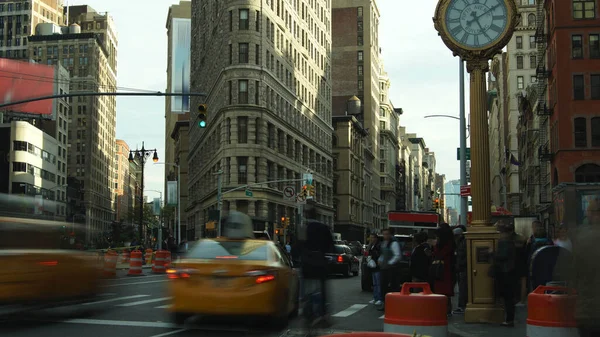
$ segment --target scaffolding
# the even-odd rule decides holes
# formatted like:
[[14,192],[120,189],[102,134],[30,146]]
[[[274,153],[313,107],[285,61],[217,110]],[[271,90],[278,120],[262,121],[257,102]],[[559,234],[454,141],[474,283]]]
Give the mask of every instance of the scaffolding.
[[536,111],[539,118],[539,141],[538,156],[540,171],[539,177],[540,193],[540,197],[539,202],[541,207],[545,207],[551,202],[550,191],[550,166],[553,156],[548,135],[549,121],[553,111],[553,103],[548,100],[548,81],[551,81],[553,76],[551,68],[547,66],[547,48],[549,37],[546,26],[545,5],[546,1],[537,1],[537,13],[536,32],[535,36],[538,59],[538,64],[536,69],[537,87],[538,98]]

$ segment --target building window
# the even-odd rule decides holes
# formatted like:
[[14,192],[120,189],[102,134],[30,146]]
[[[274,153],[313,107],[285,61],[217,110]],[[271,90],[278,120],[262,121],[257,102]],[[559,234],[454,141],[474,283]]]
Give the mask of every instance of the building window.
[[239,43],[239,63],[248,63],[249,61],[249,44],[247,43]]
[[238,184],[246,184],[247,182],[247,165],[248,157],[237,157],[238,171]]
[[595,147],[600,147],[600,117],[593,117],[591,120],[591,136],[592,146]]
[[357,59],[359,62],[363,62],[364,58],[363,58],[364,56],[363,51],[358,51],[357,54]]
[[260,105],[260,99],[259,95],[260,91],[260,83],[259,81],[255,81],[255,103],[256,105]]
[[255,23],[255,29],[257,32],[260,31],[260,22],[261,12],[257,10],[256,12]]
[[385,163],[380,163],[380,171],[381,173],[385,173]]
[[247,9],[240,9],[239,12],[239,30],[248,30],[249,28],[249,10]]
[[229,13],[229,31],[231,32],[233,29],[233,11],[230,10]]
[[524,67],[524,60],[523,56],[518,56],[516,57],[517,69],[523,69]]
[[233,86],[232,81],[228,81],[228,95],[229,93],[228,101],[230,105],[233,104]]
[[357,21],[357,30],[358,32],[362,32],[363,30],[363,21]]
[[533,27],[536,26],[536,18],[535,14],[530,13],[528,16],[528,25],[529,27]]
[[522,36],[517,36],[516,39],[516,49],[522,49],[523,47],[523,40]]
[[530,55],[530,68],[535,69],[537,65],[537,60],[536,55]]
[[590,58],[600,58],[600,35],[598,34],[591,34],[589,37],[589,48]]
[[592,75],[590,76],[591,92],[591,99],[598,100],[600,99],[600,75]]
[[358,65],[357,71],[358,75],[359,76],[363,76],[364,74],[364,66],[362,65]]
[[255,47],[255,63],[256,65],[260,65],[260,45],[256,44]]
[[384,121],[380,121],[380,130],[385,130],[386,128],[386,122]]
[[358,80],[358,88],[359,92],[360,90],[364,90],[364,81],[362,80]]
[[362,7],[357,7],[357,17],[363,17],[363,7],[361,6]]
[[238,83],[238,104],[248,104],[248,81],[246,80],[239,80]]
[[596,17],[595,12],[595,0],[573,0],[573,19],[592,19]]
[[532,75],[530,79],[530,82],[533,83],[537,83],[537,77],[534,75]]
[[229,44],[229,64],[232,65],[233,63],[233,49],[232,44]]
[[573,81],[574,99],[577,100],[583,100],[585,99],[585,95],[584,76],[582,75],[574,75],[573,77]]
[[239,117],[237,118],[238,126],[238,143],[244,143],[244,144],[248,142],[248,117]]
[[529,37],[529,43],[530,49],[535,49],[536,47],[536,39],[534,35],[530,36]]
[[524,77],[522,76],[518,76],[517,79],[517,89],[524,89]]
[[359,46],[363,46],[364,44],[364,37],[362,35],[358,35],[357,38],[357,45]]
[[574,143],[575,147],[586,147],[587,145],[587,119],[582,117],[579,117],[574,119]]
[[572,58],[574,59],[578,59],[583,58],[583,51],[582,36],[580,35],[574,35],[571,37],[572,41]]
[[585,164],[575,169],[575,182],[580,183],[596,183],[600,182],[600,166],[593,164]]

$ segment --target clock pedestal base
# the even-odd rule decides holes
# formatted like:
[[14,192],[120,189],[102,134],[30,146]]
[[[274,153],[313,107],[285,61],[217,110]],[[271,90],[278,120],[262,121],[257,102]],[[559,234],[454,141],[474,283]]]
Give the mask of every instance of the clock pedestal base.
[[505,318],[505,313],[503,308],[495,306],[491,306],[474,304],[469,303],[465,310],[464,319],[465,323],[485,323],[498,324],[504,322]]

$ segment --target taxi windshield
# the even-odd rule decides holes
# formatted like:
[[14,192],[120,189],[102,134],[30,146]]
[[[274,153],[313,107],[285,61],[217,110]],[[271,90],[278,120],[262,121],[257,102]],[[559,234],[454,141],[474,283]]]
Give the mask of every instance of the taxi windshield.
[[258,241],[223,241],[203,240],[190,251],[186,257],[192,259],[226,259],[249,260],[267,260],[268,247],[266,243]]

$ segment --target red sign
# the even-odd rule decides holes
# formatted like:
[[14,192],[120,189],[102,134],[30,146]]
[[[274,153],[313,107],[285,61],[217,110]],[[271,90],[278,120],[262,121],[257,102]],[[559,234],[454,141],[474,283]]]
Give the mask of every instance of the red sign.
[[463,196],[470,196],[471,194],[471,185],[464,185],[460,187],[460,195]]
[[[49,96],[54,94],[55,72],[54,67],[50,66],[8,59],[0,58],[0,86],[0,102],[7,103],[43,96]],[[46,100],[36,101],[7,107],[2,109],[23,113],[28,113],[42,115],[51,115],[53,111],[53,100],[50,99]]]

